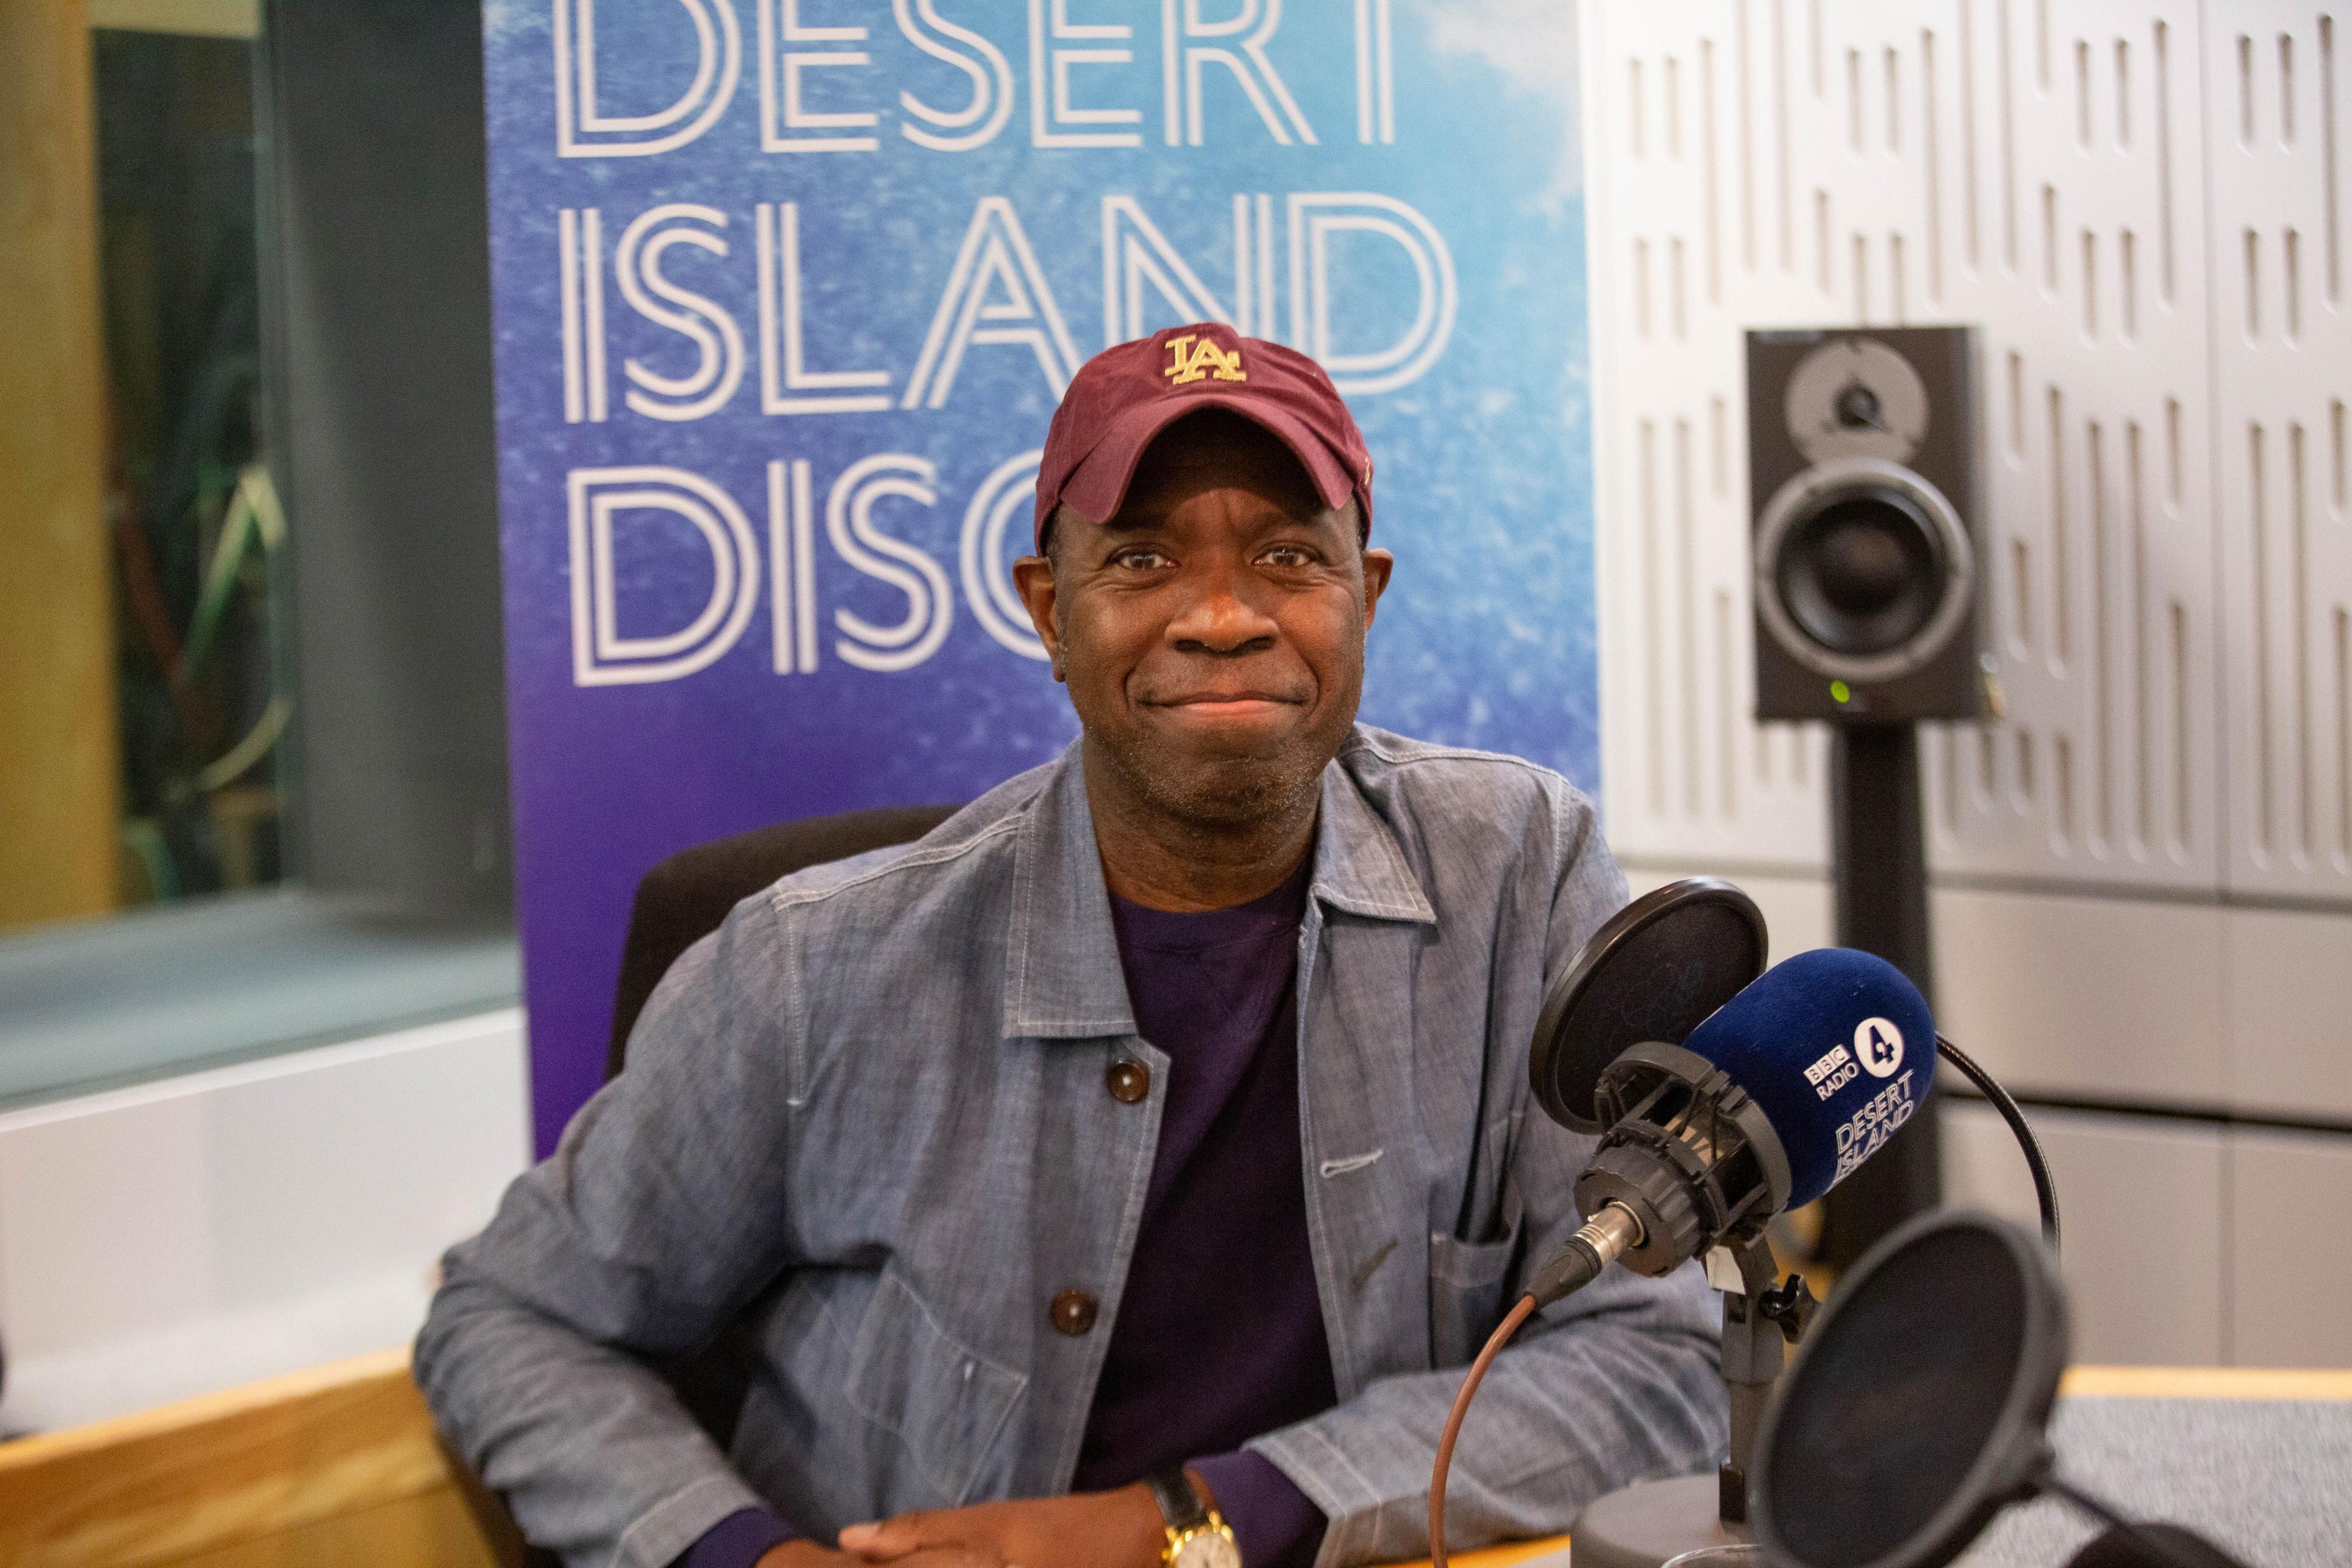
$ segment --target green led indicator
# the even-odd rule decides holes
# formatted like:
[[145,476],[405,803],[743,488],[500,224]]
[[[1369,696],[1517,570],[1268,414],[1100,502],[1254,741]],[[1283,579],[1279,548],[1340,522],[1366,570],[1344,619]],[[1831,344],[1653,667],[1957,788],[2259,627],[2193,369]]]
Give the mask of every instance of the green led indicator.
[[1842,705],[1851,701],[1852,692],[1847,683],[1843,680],[1832,680],[1830,687],[1830,692],[1834,701]]

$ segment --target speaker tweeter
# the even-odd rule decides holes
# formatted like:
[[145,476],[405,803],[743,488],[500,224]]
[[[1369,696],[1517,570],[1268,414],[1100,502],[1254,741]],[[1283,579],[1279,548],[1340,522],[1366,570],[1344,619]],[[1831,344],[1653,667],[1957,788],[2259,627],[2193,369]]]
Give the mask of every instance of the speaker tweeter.
[[1979,637],[1984,574],[1979,541],[1973,334],[1965,327],[1753,331],[1748,335],[1759,719],[1879,721],[1986,717],[1991,698]]

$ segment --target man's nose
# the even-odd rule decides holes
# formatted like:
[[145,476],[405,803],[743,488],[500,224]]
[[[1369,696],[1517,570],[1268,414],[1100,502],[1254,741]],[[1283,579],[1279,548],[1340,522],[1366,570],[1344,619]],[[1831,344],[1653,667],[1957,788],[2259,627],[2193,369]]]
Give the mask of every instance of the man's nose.
[[1198,575],[1177,615],[1170,621],[1166,636],[1180,650],[1228,656],[1260,651],[1273,647],[1278,628],[1274,619],[1255,600],[1255,583],[1244,566],[1223,563],[1196,568]]

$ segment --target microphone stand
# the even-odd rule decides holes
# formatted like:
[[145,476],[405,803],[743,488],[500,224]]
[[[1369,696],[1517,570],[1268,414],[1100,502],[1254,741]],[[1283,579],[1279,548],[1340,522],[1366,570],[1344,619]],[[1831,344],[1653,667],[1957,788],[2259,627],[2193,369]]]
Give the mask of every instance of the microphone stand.
[[[1799,1342],[1819,1304],[1802,1275],[1791,1272],[1784,1282],[1775,1283],[1776,1264],[1767,1243],[1761,1237],[1711,1251],[1706,1259],[1711,1281],[1722,1291],[1724,1315],[1721,1367],[1729,1404],[1729,1452],[1718,1473],[1717,1517],[1725,1525],[1744,1525],[1748,1522],[1748,1479],[1765,1410],[1790,1348]],[[1717,1284],[1717,1271],[1735,1276]]]
[[[1723,1296],[1721,1364],[1729,1409],[1729,1457],[1713,1479],[1703,1474],[1636,1483],[1588,1503],[1571,1528],[1577,1568],[1656,1568],[1676,1556],[1699,1547],[1748,1542],[1748,1481],[1762,1418],[1790,1348],[1800,1342],[1818,1306],[1802,1275],[1792,1273],[1778,1283],[1778,1264],[1759,1226],[1753,1234],[1727,1237],[1704,1256],[1708,1282]],[[2009,1124],[2032,1174],[2045,1241],[2055,1251],[2061,1221],[2054,1184],[2037,1139],[2014,1101],[1983,1068],[1939,1035],[1937,1050],[1982,1092]]]
[[1637,1483],[1598,1499],[1584,1509],[1571,1528],[1575,1568],[1656,1568],[1672,1558],[1700,1547],[1748,1542],[1748,1479],[1764,1412],[1791,1346],[1800,1341],[1818,1305],[1801,1274],[1779,1280],[1777,1262],[1761,1233],[1726,1241],[1705,1255],[1708,1279],[1723,1298],[1721,1371],[1729,1401],[1729,1457],[1715,1476],[1686,1476]]

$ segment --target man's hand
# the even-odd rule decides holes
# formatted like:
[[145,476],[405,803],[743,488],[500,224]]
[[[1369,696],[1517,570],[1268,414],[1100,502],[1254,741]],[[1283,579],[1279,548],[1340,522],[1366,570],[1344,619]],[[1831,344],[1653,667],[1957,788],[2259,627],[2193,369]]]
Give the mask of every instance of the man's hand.
[[[1139,1484],[1114,1490],[1045,1499],[984,1503],[947,1510],[905,1513],[877,1523],[855,1525],[842,1531],[839,1542],[849,1562],[892,1564],[892,1568],[1157,1568],[1167,1539],[1162,1516],[1148,1488]],[[808,1568],[825,1560],[811,1558]]]

